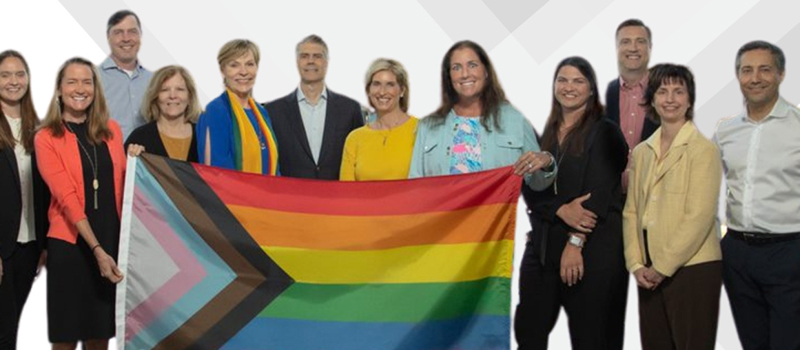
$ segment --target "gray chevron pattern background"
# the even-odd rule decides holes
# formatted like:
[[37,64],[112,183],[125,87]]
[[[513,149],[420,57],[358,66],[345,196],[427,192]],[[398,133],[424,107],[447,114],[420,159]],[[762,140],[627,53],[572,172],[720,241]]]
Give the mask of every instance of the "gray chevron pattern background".
[[[32,2],[10,2],[3,5],[4,20],[0,22],[0,51],[10,47],[22,52],[31,64],[34,101],[42,116],[53,91],[55,73],[61,62],[79,54],[99,64],[109,52],[105,34],[106,19],[115,11],[128,7],[142,18],[143,32],[140,60],[150,71],[171,63],[187,66],[197,82],[202,105],[223,92],[216,56],[218,50],[228,39],[249,38],[261,46],[261,63],[254,97],[261,102],[279,98],[298,86],[293,46],[303,37],[314,32],[325,39],[331,49],[327,83],[331,89],[354,98],[366,105],[363,76],[370,62],[379,56],[397,59],[405,65],[411,78],[411,114],[422,117],[434,110],[439,102],[439,70],[443,53],[457,40],[472,39],[489,51],[509,100],[524,113],[540,133],[550,109],[552,81],[556,64],[566,56],[581,55],[594,65],[602,92],[609,81],[617,77],[613,31],[620,22],[631,17],[643,20],[653,30],[651,64],[663,62],[685,63],[693,70],[697,82],[696,123],[710,137],[718,119],[740,112],[743,102],[734,73],[735,51],[748,40],[763,39],[780,45],[787,57],[787,72],[780,93],[792,103],[800,103],[800,73],[793,70],[800,62],[800,20],[788,1],[768,0],[676,0],[665,2],[626,0],[538,0],[520,1],[498,0],[346,0],[334,1],[312,0],[301,2],[239,0],[205,2],[108,0],[104,1],[44,0]],[[47,343],[41,327],[45,322],[44,282],[42,278],[36,284],[23,318],[20,347],[34,349],[45,348]],[[740,349],[726,298],[722,299],[717,349]],[[635,289],[630,289],[625,349],[639,349]],[[567,348],[570,344],[563,315],[551,337],[552,348]],[[525,232],[530,228],[521,209],[518,219],[517,262],[521,258]]]

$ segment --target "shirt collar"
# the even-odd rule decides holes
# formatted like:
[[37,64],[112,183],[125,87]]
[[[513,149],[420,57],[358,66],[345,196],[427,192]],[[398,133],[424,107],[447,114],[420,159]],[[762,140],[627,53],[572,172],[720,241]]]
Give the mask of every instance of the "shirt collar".
[[[300,86],[298,86],[297,91],[297,102],[301,102],[307,99],[306,98]],[[323,89],[320,95],[322,99],[327,100],[327,87],[323,85]]]
[[[100,67],[103,70],[116,69],[122,71],[123,71],[109,55],[101,64]],[[143,68],[140,63],[137,58],[137,60],[134,72],[138,72],[139,70]]]
[[646,73],[638,82],[629,82],[625,80],[621,75],[619,78],[620,82],[620,86],[625,89],[642,88],[640,89],[645,89],[648,82],[649,77]]
[[[772,109],[768,114],[762,121],[766,120],[771,117],[778,118],[782,118],[786,117],[790,115],[790,110],[794,107],[784,99],[780,95]],[[749,117],[748,112],[746,104],[741,116],[744,121],[752,121]]]

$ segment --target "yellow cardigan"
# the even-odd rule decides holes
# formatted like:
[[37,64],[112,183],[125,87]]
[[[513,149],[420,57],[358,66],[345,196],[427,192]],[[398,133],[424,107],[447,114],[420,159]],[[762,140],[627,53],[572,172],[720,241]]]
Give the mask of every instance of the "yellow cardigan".
[[634,149],[632,156],[633,164],[623,216],[623,232],[626,267],[631,273],[645,266],[645,252],[643,234],[643,216],[647,208],[648,245],[652,266],[664,276],[671,276],[682,267],[721,259],[717,213],[718,198],[722,173],[720,155],[716,146],[699,132],[690,120],[678,132],[659,169],[657,161],[660,152],[661,132],[660,128],[649,138]]

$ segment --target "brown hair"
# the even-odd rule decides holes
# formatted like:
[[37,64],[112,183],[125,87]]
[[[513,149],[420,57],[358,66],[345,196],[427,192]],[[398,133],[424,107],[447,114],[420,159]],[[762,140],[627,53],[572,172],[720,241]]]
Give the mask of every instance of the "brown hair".
[[196,86],[194,80],[186,69],[177,65],[171,65],[162,68],[156,71],[151,78],[142,103],[141,110],[144,117],[148,122],[159,120],[161,112],[158,105],[158,99],[161,88],[165,81],[177,75],[181,75],[185,82],[189,98],[185,115],[186,122],[196,123],[202,110],[199,102],[197,96]]
[[567,146],[567,151],[573,154],[577,155],[583,152],[585,137],[596,120],[600,120],[603,116],[604,110],[603,106],[600,102],[596,76],[591,64],[586,59],[576,56],[566,58],[559,63],[556,69],[551,89],[553,89],[553,95],[550,114],[546,123],[545,130],[542,139],[542,148],[550,151],[555,150],[558,146],[558,133],[564,122],[563,108],[556,98],[556,93],[554,89],[556,79],[561,68],[567,66],[575,67],[587,80],[589,84],[591,93],[586,102],[586,107],[580,121],[566,134],[563,140],[563,144]]
[[89,61],[80,57],[75,57],[66,61],[59,69],[56,82],[54,94],[43,122],[40,128],[45,129],[49,129],[54,137],[63,137],[65,128],[62,113],[63,107],[63,103],[60,97],[60,89],[66,70],[69,66],[75,64],[87,66],[91,70],[94,90],[93,96],[93,100],[87,111],[87,139],[94,144],[98,144],[113,136],[108,126],[109,115],[101,83],[98,78],[98,72],[94,65]]
[[645,91],[645,95],[641,105],[646,108],[648,117],[658,123],[662,119],[653,105],[656,93],[661,86],[672,84],[682,85],[687,89],[689,107],[686,112],[685,119],[691,121],[694,115],[693,110],[695,102],[695,84],[693,75],[687,66],[673,64],[658,64],[649,69],[649,73],[648,84]]
[[486,51],[476,43],[468,40],[464,40],[456,43],[448,50],[443,59],[441,66],[441,103],[437,110],[430,117],[434,121],[442,124],[450,111],[458,102],[458,94],[455,90],[450,73],[451,58],[455,51],[462,48],[468,48],[474,51],[484,66],[487,74],[486,81],[480,97],[482,108],[480,119],[482,124],[486,130],[491,130],[489,126],[491,121],[498,130],[500,127],[499,114],[500,106],[503,102],[507,102],[504,92],[500,84],[495,71]]
[[[31,91],[29,66],[24,58],[19,52],[12,50],[7,50],[0,53],[0,64],[9,58],[14,57],[20,60],[24,66],[25,72],[28,78],[27,90],[19,101],[20,105],[21,131],[20,142],[27,153],[33,152],[33,140],[36,126],[39,124],[39,119],[33,104]],[[5,115],[0,108],[0,149],[7,147],[11,148],[15,147],[16,142]]]

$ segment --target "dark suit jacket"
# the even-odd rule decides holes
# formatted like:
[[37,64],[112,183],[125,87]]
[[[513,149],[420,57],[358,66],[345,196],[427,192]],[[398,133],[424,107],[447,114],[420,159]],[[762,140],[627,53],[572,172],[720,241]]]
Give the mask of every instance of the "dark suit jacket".
[[[620,81],[618,77],[609,83],[606,92],[606,117],[620,126]],[[652,134],[660,125],[649,118],[645,117],[641,136],[639,142],[641,142],[649,138]]]
[[[152,121],[135,129],[129,136],[125,143],[125,148],[126,152],[129,145],[132,144],[138,144],[145,147],[145,152],[165,157],[169,157],[158,130],[156,122]],[[198,155],[196,133],[195,127],[192,127],[192,139],[187,159],[185,161],[198,163]]]
[[326,116],[320,153],[318,163],[315,163],[309,144],[297,100],[297,90],[282,98],[263,104],[267,110],[272,122],[273,129],[277,139],[279,154],[279,168],[282,176],[302,178],[333,180],[338,180],[345,140],[351,131],[364,125],[363,117],[359,103],[347,97],[335,93],[328,89]]
[[[22,208],[22,201],[18,166],[13,148],[5,147],[0,152],[0,192],[2,196],[0,215],[0,258],[7,259],[14,253],[19,232]],[[47,212],[50,202],[50,193],[39,172],[36,163],[35,155],[32,155],[32,161],[34,213],[35,232],[37,245],[43,250],[46,246],[46,235],[49,227],[47,216]]]

